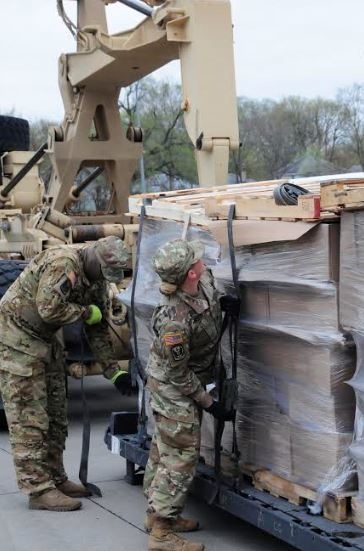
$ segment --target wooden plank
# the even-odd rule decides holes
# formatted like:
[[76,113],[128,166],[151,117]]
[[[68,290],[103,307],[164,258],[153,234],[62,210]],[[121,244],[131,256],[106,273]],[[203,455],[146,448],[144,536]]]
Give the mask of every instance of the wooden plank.
[[364,202],[364,182],[363,182],[352,185],[352,183],[348,184],[340,182],[337,182],[321,186],[321,206],[323,209],[335,207],[343,207],[348,204],[360,203]]
[[214,197],[209,197],[211,198],[206,199],[204,203],[205,210],[205,214],[210,217],[215,217],[219,219],[227,219],[230,205],[236,203],[236,197],[233,197],[231,201],[227,200],[221,201]]
[[303,505],[307,500],[316,501],[316,492],[305,487],[283,478],[267,470],[257,470],[253,476],[253,485],[258,489],[267,491],[277,497],[283,497],[290,502],[299,505]]
[[304,219],[320,219],[320,197],[316,195],[304,195],[298,197],[298,204],[286,206],[276,205],[273,197],[242,197],[236,200],[236,218],[250,217],[271,217],[283,219],[291,218]]
[[244,189],[249,189],[250,187],[259,188],[267,186],[274,186],[289,182],[286,178],[281,180],[271,180],[256,182],[250,182],[238,184],[230,184],[223,186],[207,187],[199,187],[180,190],[174,190],[162,192],[154,192],[142,194],[137,194],[129,196],[139,199],[151,199],[165,197],[165,198],[172,197],[176,197],[186,195],[191,195],[203,193],[208,193],[213,194],[217,192],[227,192],[231,191],[235,192]]
[[173,208],[168,204],[155,204],[157,205],[146,206],[146,215],[152,217],[157,218],[161,218],[174,221],[184,222],[189,214],[191,217],[191,223],[197,225],[204,225],[208,223],[210,219],[205,216],[203,212],[195,212],[182,209]]
[[333,494],[330,493],[325,496],[323,504],[323,516],[329,520],[339,523],[344,523],[352,521],[352,500],[355,499],[355,493],[351,492],[347,492],[349,493]]

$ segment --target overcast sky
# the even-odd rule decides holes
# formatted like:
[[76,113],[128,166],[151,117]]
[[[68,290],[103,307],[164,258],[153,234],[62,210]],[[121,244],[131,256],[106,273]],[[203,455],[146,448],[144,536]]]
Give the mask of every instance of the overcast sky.
[[[364,82],[364,0],[231,0],[234,29],[237,94],[255,98],[267,97],[277,99],[289,95],[334,97],[339,88],[351,85],[355,82]],[[42,118],[61,120],[63,113],[63,108],[57,82],[57,60],[60,53],[74,51],[74,40],[56,12],[56,0],[0,0],[1,31],[0,36],[0,112],[5,113],[13,109],[17,115],[31,119]],[[117,32],[133,26],[143,17],[118,3],[107,7],[109,32]],[[179,82],[179,67],[176,61],[155,74],[160,78],[169,77]],[[75,2],[64,0],[64,4],[70,15],[74,14]]]

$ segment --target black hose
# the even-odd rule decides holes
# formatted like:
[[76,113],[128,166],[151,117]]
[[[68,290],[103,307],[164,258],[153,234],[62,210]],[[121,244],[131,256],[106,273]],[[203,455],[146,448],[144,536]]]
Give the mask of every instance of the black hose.
[[91,183],[104,171],[104,167],[98,167],[83,180],[78,186],[73,189],[73,194],[75,197],[79,197],[80,193]]
[[310,191],[295,184],[288,183],[284,183],[274,188],[273,193],[274,200],[277,205],[298,205],[298,197],[302,195],[309,194]]
[[3,198],[7,198],[8,195],[12,190],[24,177],[39,160],[44,156],[47,146],[47,142],[45,142],[35,153],[31,158],[14,177],[3,189],[0,194]]

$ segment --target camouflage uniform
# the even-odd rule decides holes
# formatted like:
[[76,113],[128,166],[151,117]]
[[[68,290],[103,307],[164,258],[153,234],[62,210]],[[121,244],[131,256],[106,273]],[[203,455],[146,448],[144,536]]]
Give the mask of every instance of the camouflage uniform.
[[[63,453],[67,431],[65,372],[63,349],[56,335],[61,326],[77,321],[86,314],[89,304],[97,304],[105,317],[107,309],[107,294],[106,283],[103,279],[94,283],[89,282],[84,271],[81,251],[64,246],[59,246],[47,250],[37,255],[8,290],[0,302],[0,352],[2,360],[0,367],[0,388],[8,421],[10,438],[19,488],[29,494],[36,494],[55,487],[67,479],[63,466]],[[85,327],[96,358],[103,364],[106,378],[111,378],[117,368],[106,323],[103,319],[99,324]]]
[[[155,419],[155,429],[144,479],[144,490],[149,502],[149,510],[153,511],[160,517],[173,519],[179,516],[184,506],[188,490],[194,476],[199,457],[201,408],[206,392],[203,386],[213,381],[216,352],[221,326],[221,313],[216,288],[210,271],[206,270],[201,276],[198,296],[191,296],[179,289],[173,295],[164,297],[154,312],[152,322],[154,338],[148,363],[148,387],[151,393],[151,406]],[[169,281],[181,282],[173,276]],[[167,253],[172,256],[174,251],[169,248]],[[167,274],[162,274],[164,281],[168,280]],[[188,266],[186,271],[182,270],[182,276],[186,276]],[[181,241],[176,241],[177,247]]]

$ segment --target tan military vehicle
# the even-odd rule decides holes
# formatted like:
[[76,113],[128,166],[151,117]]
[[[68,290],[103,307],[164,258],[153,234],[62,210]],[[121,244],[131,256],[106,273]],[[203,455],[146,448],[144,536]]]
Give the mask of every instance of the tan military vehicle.
[[[50,127],[47,142],[35,153],[29,152],[29,130],[26,120],[0,117],[0,295],[4,292],[29,260],[38,252],[57,243],[66,243],[72,246],[112,234],[122,237],[133,251],[135,245],[137,225],[128,226],[126,216],[130,183],[143,152],[141,129],[123,127],[119,113],[118,100],[121,89],[128,86],[174,59],[179,59],[181,64],[183,96],[182,105],[186,128],[194,146],[200,184],[206,187],[226,184],[230,151],[239,148],[234,67],[231,13],[229,0],[147,0],[118,0],[146,16],[135,28],[112,35],[108,33],[106,6],[116,0],[77,0],[77,22],[73,23],[67,14],[63,0],[56,0],[58,12],[75,38],[77,51],[61,55],[59,59],[59,85],[65,112],[61,126]],[[69,204],[78,200],[90,182],[102,174],[110,195],[109,208],[104,212],[86,212],[71,216],[67,212]],[[39,161],[45,153],[52,163],[52,175],[47,191],[39,176]],[[110,317],[120,334],[126,312],[110,310]],[[120,358],[128,355],[127,346],[119,346]],[[80,181],[80,177],[86,167],[89,175]],[[90,370],[97,373],[97,365]]]

